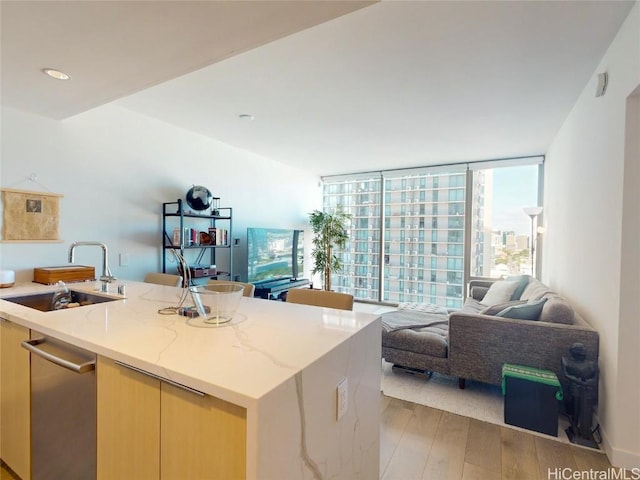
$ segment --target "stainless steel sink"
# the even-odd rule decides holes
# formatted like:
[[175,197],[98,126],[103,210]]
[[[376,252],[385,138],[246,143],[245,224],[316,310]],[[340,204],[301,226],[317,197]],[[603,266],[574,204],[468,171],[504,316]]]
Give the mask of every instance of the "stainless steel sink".
[[112,298],[79,291],[69,291],[70,297],[68,302],[58,302],[56,298],[60,296],[59,292],[52,292],[5,298],[2,299],[44,312],[83,306],[112,301],[119,300],[119,298]]

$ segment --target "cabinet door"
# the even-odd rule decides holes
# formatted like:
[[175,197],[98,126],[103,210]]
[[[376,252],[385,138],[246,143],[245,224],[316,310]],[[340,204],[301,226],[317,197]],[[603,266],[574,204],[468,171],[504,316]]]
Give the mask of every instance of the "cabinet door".
[[161,440],[161,479],[166,480],[205,479],[218,479],[222,480],[245,479],[246,469],[246,409],[208,395],[200,396],[163,382],[161,388],[161,421],[162,425]]
[[31,478],[30,457],[30,359],[29,352],[21,346],[21,342],[29,339],[29,329],[7,321],[0,321],[1,337],[0,381],[2,429],[1,428],[2,459],[13,471],[23,479]]
[[[0,459],[2,459],[2,419],[2,410],[1,406],[3,402],[2,403],[1,394],[2,390],[1,386],[2,358],[2,328],[0,324],[0,326]],[[0,323],[7,321],[0,317]],[[0,475],[2,472],[2,465],[0,465]]]
[[96,373],[97,377],[97,480],[128,479],[144,480],[148,479],[159,480],[160,471],[160,381],[156,379],[121,366],[109,359],[98,357]]

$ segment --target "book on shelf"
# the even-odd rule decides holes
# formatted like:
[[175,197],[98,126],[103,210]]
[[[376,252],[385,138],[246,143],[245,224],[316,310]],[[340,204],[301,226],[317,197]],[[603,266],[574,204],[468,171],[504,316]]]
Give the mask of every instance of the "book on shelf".
[[[209,227],[207,233],[194,228],[185,227],[183,233],[183,240],[184,246],[204,246],[208,245],[221,246],[228,246],[228,230],[226,229],[214,227]],[[180,246],[180,228],[174,228],[172,237],[170,240],[172,246]],[[168,235],[165,236],[169,239]]]
[[199,245],[200,241],[199,240],[199,231],[193,228],[185,227],[184,230],[184,245],[187,246]]
[[219,245],[224,246],[228,245],[228,230],[223,228],[215,227],[210,227],[208,230],[209,235],[211,238],[211,245]]

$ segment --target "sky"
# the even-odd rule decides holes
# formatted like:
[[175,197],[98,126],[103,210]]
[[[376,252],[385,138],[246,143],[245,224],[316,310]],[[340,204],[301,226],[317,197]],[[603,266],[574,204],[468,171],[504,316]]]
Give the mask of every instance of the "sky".
[[493,169],[493,230],[514,230],[516,234],[531,235],[531,218],[523,212],[523,208],[538,205],[537,198],[537,191],[538,165],[527,165],[517,167],[497,168]]

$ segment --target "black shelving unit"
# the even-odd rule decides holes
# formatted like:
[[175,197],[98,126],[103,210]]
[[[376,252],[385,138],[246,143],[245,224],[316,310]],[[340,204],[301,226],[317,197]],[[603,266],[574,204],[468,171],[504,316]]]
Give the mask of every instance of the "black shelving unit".
[[[171,250],[177,250],[186,260],[191,271],[192,283],[200,279],[217,278],[225,280],[233,280],[232,217],[232,207],[218,207],[213,210],[208,210],[202,213],[185,210],[185,203],[180,199],[175,201],[163,203],[162,246],[162,271],[166,274],[169,267],[168,257],[173,257]],[[217,261],[220,256],[215,253],[221,249],[228,249],[227,260],[224,265],[218,265]],[[214,229],[217,235],[215,244],[203,242],[208,234],[212,238]],[[195,238],[184,233],[196,230]],[[211,272],[210,265],[216,265],[216,273]],[[220,233],[226,231],[224,238],[220,238]]]

